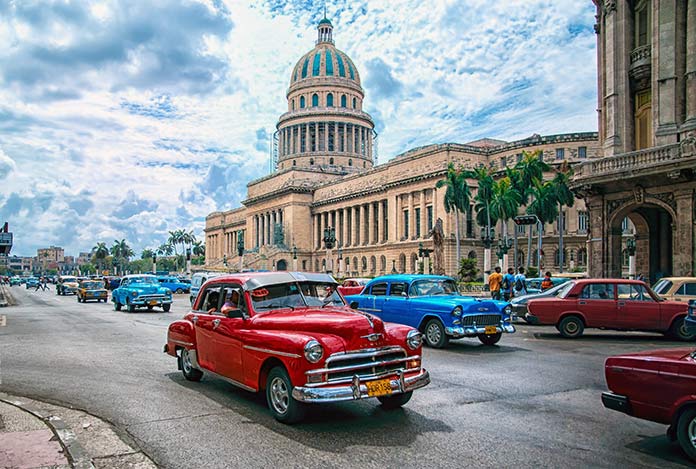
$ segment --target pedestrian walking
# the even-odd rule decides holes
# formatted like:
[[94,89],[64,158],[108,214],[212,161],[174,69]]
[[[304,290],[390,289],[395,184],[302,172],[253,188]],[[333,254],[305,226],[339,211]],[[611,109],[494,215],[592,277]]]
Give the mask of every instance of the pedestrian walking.
[[495,267],[495,272],[490,275],[488,281],[489,290],[491,294],[492,299],[497,300],[501,300],[501,287],[503,276],[501,273],[501,268],[498,266]]
[[48,286],[47,281],[47,277],[43,276],[41,280],[42,290],[44,291],[49,290],[50,292],[50,288]]
[[504,301],[510,301],[513,296],[513,287],[515,280],[514,270],[511,266],[503,277],[502,282],[501,289],[503,296]]
[[553,287],[553,283],[551,279],[551,272],[547,271],[543,280],[542,280],[540,288],[541,288],[541,292],[549,289]]
[[524,267],[519,267],[518,273],[515,277],[514,283],[513,294],[515,296],[519,296],[527,294],[526,280],[525,271]]

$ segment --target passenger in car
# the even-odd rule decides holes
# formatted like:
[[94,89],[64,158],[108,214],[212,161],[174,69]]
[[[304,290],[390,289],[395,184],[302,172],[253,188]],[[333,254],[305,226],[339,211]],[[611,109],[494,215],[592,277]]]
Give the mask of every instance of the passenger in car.
[[221,311],[223,315],[228,315],[231,311],[238,310],[239,301],[240,297],[238,290],[229,290],[226,295],[225,302],[222,307]]
[[207,298],[206,304],[206,308],[208,313],[213,313],[217,311],[218,304],[219,298],[219,292],[215,291],[210,291]]

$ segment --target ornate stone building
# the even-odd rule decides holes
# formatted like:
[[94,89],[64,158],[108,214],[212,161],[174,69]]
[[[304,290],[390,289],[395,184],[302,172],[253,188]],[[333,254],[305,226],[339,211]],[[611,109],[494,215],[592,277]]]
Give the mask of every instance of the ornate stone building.
[[[651,281],[663,275],[694,275],[696,242],[694,233],[696,180],[694,174],[696,166],[696,0],[594,0],[597,9],[599,128],[600,158],[581,165],[573,183],[589,208],[591,234],[588,240],[590,258],[589,273],[594,276],[614,277],[621,274],[627,243],[632,238],[636,246],[636,272],[649,273]],[[635,228],[635,235],[627,237],[621,229],[622,222],[627,216]]]
[[[362,110],[364,94],[357,69],[349,57],[334,47],[331,22],[325,18],[319,23],[317,45],[299,60],[291,73],[287,110],[278,120],[272,174],[249,183],[247,197],[238,209],[211,213],[206,220],[206,263],[208,268],[242,268],[277,270],[287,269],[311,271],[330,270],[341,276],[373,276],[391,272],[417,272],[419,268],[419,247],[434,248],[430,232],[438,218],[443,219],[445,271],[451,275],[457,272],[455,224],[459,222],[462,256],[478,259],[479,270],[483,270],[483,248],[480,229],[470,215],[457,220],[444,209],[444,189],[436,189],[436,183],[444,178],[449,161],[470,168],[482,165],[501,171],[520,160],[523,151],[541,151],[545,161],[555,165],[565,161],[580,162],[597,157],[597,134],[592,132],[532,137],[515,142],[487,139],[462,144],[454,143],[430,145],[410,150],[381,165],[376,165],[374,125],[371,116]],[[582,200],[564,212],[565,269],[585,267],[587,260],[586,246],[588,217]],[[556,223],[544,229],[543,267],[558,270],[559,255]],[[526,254],[526,232],[510,223],[509,234],[516,228],[520,237],[518,263],[525,263]],[[323,239],[330,227],[335,235],[337,245],[328,252]],[[236,254],[240,235],[245,239],[243,260]],[[477,184],[471,180],[472,193]]]

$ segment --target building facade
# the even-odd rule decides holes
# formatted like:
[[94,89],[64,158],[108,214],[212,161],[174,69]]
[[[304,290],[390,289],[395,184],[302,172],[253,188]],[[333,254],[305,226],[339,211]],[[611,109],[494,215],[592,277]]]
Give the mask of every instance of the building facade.
[[[696,268],[695,204],[696,180],[694,173],[696,166],[696,0],[595,0],[597,15],[598,62],[599,158],[584,164],[576,172],[574,187],[584,200],[589,212],[591,232],[588,241],[590,260],[589,272],[592,276],[613,277],[621,275],[623,261],[634,243],[636,270],[653,280],[666,275],[693,275]],[[620,225],[628,217],[635,228],[633,235],[626,236]]]
[[[243,206],[229,211],[211,213],[206,220],[206,268],[277,270],[331,271],[340,276],[372,276],[393,272],[418,272],[420,248],[433,249],[431,231],[437,220],[442,219],[444,234],[444,268],[449,275],[458,272],[455,232],[460,231],[462,256],[478,259],[479,270],[483,270],[483,247],[480,228],[472,217],[464,215],[457,219],[445,210],[444,200],[445,190],[436,188],[437,182],[445,177],[448,162],[469,169],[483,165],[499,172],[521,160],[523,151],[540,151],[543,159],[553,166],[565,162],[578,163],[598,157],[598,135],[592,132],[545,136],[537,135],[515,142],[487,139],[466,143],[434,144],[410,150],[381,165],[376,165],[376,137],[372,117],[363,110],[364,93],[357,68],[346,54],[334,48],[332,23],[326,18],[319,23],[316,46],[301,58],[293,69],[287,94],[287,112],[280,116],[273,148],[273,171],[267,176],[249,183]],[[565,257],[558,254],[558,226],[554,223],[545,227],[543,235],[542,267],[558,271],[561,258],[566,269],[583,269],[587,262],[587,243],[588,215],[581,199],[574,207],[564,209]],[[528,255],[526,247],[527,227],[514,227],[511,222],[508,231],[512,235],[514,228],[519,236],[517,263],[524,264]],[[326,236],[335,237],[332,249],[327,249]],[[243,257],[237,255],[242,238],[244,247]],[[514,264],[514,248],[507,263]],[[476,191],[476,181],[470,181],[472,192]],[[536,264],[537,252],[531,255]]]

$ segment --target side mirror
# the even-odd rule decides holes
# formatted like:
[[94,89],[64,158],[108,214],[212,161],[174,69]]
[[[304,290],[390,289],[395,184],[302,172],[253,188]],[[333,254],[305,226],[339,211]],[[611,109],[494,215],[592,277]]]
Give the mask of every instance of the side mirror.
[[402,292],[401,295],[403,297],[408,298],[408,296],[407,292]]
[[351,309],[358,309],[358,305],[359,306],[357,301],[352,301],[349,306],[350,306]]

